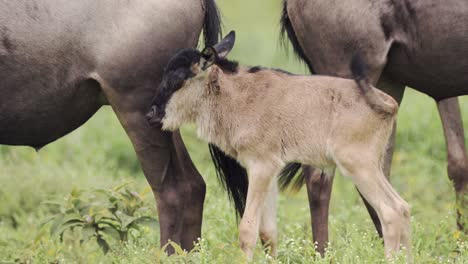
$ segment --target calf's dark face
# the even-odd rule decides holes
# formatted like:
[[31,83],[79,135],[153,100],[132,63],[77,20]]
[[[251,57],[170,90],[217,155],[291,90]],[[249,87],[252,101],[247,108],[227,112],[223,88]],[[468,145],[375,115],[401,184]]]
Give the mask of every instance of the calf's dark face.
[[197,68],[200,62],[201,54],[199,51],[192,49],[183,49],[176,54],[169,62],[164,72],[162,81],[157,90],[149,111],[146,115],[150,124],[155,125],[160,124],[164,117],[166,112],[165,110],[167,105],[173,94],[182,88],[188,80],[196,76],[197,72]]
[[[195,82],[200,88],[200,81],[205,77],[204,72],[219,59],[224,59],[233,47],[235,40],[235,32],[231,31],[226,37],[213,47],[207,47],[201,52],[194,49],[182,49],[172,57],[164,71],[162,81],[157,89],[156,94],[152,102],[150,110],[146,113],[146,117],[151,125],[159,125],[163,127],[162,123],[166,116],[166,112],[168,104],[176,92],[188,86],[196,87]],[[186,102],[178,102],[183,107],[192,107],[186,105]],[[186,98],[188,97],[193,98],[190,94],[185,94]],[[193,78],[198,76],[201,78]],[[180,108],[175,110],[181,110]],[[185,88],[190,89],[190,87]]]

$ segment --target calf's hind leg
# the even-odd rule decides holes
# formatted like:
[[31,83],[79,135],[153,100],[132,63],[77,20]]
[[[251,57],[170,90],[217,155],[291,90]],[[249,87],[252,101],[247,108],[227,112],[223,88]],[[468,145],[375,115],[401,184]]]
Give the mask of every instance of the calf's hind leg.
[[466,151],[464,136],[464,131],[458,98],[450,98],[437,102],[439,113],[442,121],[446,143],[447,150],[448,170],[448,176],[453,183],[456,192],[457,210],[457,225],[460,230],[465,231],[464,226],[466,223],[466,215],[468,212],[466,211],[467,201],[466,195],[468,194],[468,157]]
[[[384,74],[382,74],[379,79],[377,83],[377,88],[383,91],[393,97],[399,105],[401,103],[404,95],[405,89],[405,85],[394,81],[389,78]],[[386,178],[390,179],[392,160],[393,156],[396,137],[396,130],[397,126],[396,121],[393,126],[392,133],[390,137],[386,146],[383,167],[383,171]],[[380,237],[384,236],[382,233],[382,228],[377,214],[375,211],[365,198],[360,194],[361,198],[362,198],[377,231]]]
[[[304,166],[304,174],[306,178],[306,184],[308,193],[310,210],[312,221],[312,230],[314,242],[317,243],[317,250],[323,257],[328,241],[328,214],[331,191],[333,183],[333,175],[327,172],[323,173],[319,170],[308,166]],[[400,104],[404,96],[405,86],[386,77],[383,73],[377,83],[377,87],[391,96]],[[393,127],[393,131],[386,148],[383,168],[385,176],[389,178],[390,174],[395,141],[396,133],[396,122]],[[381,224],[378,215],[372,207],[360,193],[363,200],[376,229],[380,237],[383,237]]]
[[339,168],[344,174],[349,176],[359,191],[376,211],[382,225],[382,229],[385,248],[386,256],[390,257],[400,249],[400,244],[406,248],[408,257],[410,258],[410,211],[409,206],[398,194],[393,188],[385,177],[383,171],[377,164],[379,164],[375,154],[363,155],[364,150],[361,150],[357,156],[355,151],[341,151],[335,156],[335,160]]

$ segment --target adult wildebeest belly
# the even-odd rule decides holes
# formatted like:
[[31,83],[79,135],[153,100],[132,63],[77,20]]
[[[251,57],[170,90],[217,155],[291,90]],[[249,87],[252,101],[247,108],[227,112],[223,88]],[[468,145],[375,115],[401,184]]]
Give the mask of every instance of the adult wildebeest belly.
[[6,64],[0,63],[0,77],[2,81],[0,88],[1,93],[0,104],[0,144],[21,145],[40,147],[57,139],[70,132],[85,122],[98,110],[101,105],[99,101],[101,91],[97,83],[85,77],[84,72],[70,72],[72,69],[62,68],[53,69],[45,65],[38,65],[30,64],[25,67],[32,67],[38,69],[38,73],[32,72],[20,75],[13,71],[3,70]]
[[[202,12],[200,2],[194,1],[192,10],[189,1],[174,2],[169,0],[149,1],[99,0],[67,1],[62,4],[55,1],[41,0],[0,1],[0,144],[23,145],[38,147],[45,145],[76,129],[93,115],[105,101],[100,85],[89,76],[95,72],[116,89],[128,89],[130,94],[133,89],[146,90],[151,95],[159,77],[156,73],[161,72],[163,64],[174,51],[187,45],[187,39],[197,39],[201,29],[202,22],[197,14]],[[182,14],[186,16],[183,23],[176,19]]]
[[408,42],[402,45],[395,43],[389,54],[387,66],[385,71],[390,77],[437,99],[464,95],[468,95],[468,1],[412,1],[413,22],[415,31]]

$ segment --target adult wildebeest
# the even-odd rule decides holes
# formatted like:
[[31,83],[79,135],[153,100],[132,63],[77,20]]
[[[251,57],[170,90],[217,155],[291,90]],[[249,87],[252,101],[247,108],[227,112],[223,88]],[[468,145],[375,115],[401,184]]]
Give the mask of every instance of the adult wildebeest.
[[[394,97],[400,104],[406,84],[434,98],[437,102],[444,129],[448,153],[448,176],[453,181],[459,211],[466,207],[466,200],[468,177],[468,159],[465,148],[463,127],[457,98],[450,98],[468,94],[468,0],[449,0],[445,1],[429,0],[380,0],[376,1],[362,0],[333,1],[327,0],[285,0],[282,19],[283,35],[286,31],[298,56],[308,64],[310,72],[342,77],[348,77],[352,75],[348,66],[354,53],[358,50],[363,53],[365,62],[370,68],[369,77],[376,86]],[[308,167],[303,170],[306,176],[311,213],[314,239],[318,242],[318,250],[323,254],[325,245],[328,239],[328,209],[333,175],[327,175]],[[385,170],[387,177],[390,173],[391,156],[393,152],[394,135],[388,146]],[[380,234],[380,224],[372,208],[366,204]],[[458,210],[458,228],[463,229],[464,217]]]
[[164,72],[163,79],[147,116],[151,124],[161,125],[164,130],[175,131],[187,123],[195,123],[199,137],[218,147],[246,168],[249,182],[245,209],[239,228],[240,244],[248,259],[252,261],[253,253],[259,232],[263,241],[271,247],[271,254],[276,257],[277,239],[276,216],[277,182],[276,177],[287,163],[296,162],[313,165],[331,173],[337,167],[345,174],[350,176],[356,186],[377,211],[382,221],[386,253],[387,258],[400,249],[400,243],[410,252],[410,219],[409,206],[395,191],[384,176],[382,165],[386,146],[392,131],[398,105],[391,97],[371,86],[363,76],[365,71],[359,55],[355,56],[352,67],[356,82],[348,79],[325,76],[298,76],[276,70],[244,67],[226,59],[235,42],[235,34],[232,32],[214,47],[206,47],[201,53],[194,49],[182,49],[170,61]]
[[179,133],[163,132],[148,125],[144,113],[160,80],[163,68],[174,52],[181,48],[196,46],[203,27],[206,44],[217,43],[220,27],[219,15],[214,0],[88,0],[74,1],[14,0],[16,1],[0,1],[0,144],[25,145],[39,148],[63,136],[83,124],[103,105],[111,105],[131,140],[146,177],[153,190],[157,203],[161,234],[161,246],[170,239],[186,249],[191,249],[196,238],[200,236],[203,204],[205,193],[205,184],[193,165],[184,146]]

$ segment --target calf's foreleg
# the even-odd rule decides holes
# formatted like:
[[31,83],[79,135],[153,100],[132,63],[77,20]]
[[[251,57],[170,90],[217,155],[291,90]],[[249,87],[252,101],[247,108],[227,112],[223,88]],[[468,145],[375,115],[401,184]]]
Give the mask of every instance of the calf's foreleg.
[[267,253],[274,257],[278,256],[277,255],[277,248],[278,244],[277,235],[277,210],[278,188],[278,183],[274,178],[271,183],[270,188],[266,196],[266,200],[263,208],[259,230],[260,232],[260,238],[264,246]]
[[246,165],[249,179],[249,183],[245,210],[239,226],[239,233],[240,247],[244,252],[248,261],[253,260],[253,254],[259,232],[259,228],[262,221],[262,215],[264,211],[265,201],[269,198],[269,193],[271,190],[272,181],[276,181],[276,176],[282,167],[272,162],[256,161],[249,161]]

